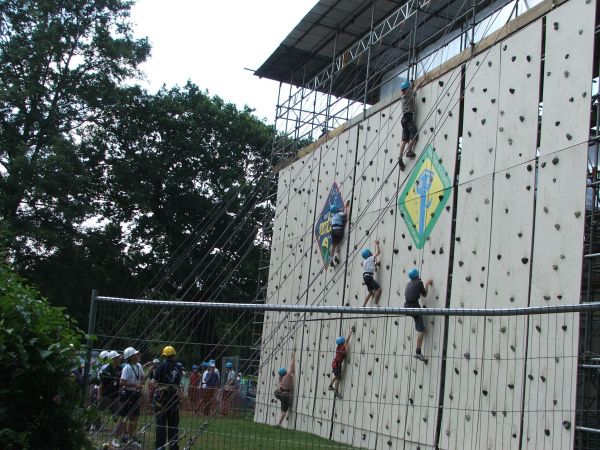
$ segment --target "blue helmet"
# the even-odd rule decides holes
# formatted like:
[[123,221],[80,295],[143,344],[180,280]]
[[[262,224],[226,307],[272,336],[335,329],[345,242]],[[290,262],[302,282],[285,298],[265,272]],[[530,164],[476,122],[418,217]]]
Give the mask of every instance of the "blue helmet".
[[340,210],[336,204],[332,204],[329,209],[330,213],[335,214]]
[[346,341],[346,340],[344,336],[338,336],[340,337],[336,338],[336,344],[339,345],[343,345]]
[[287,373],[287,369],[283,367],[282,367],[278,369],[278,373],[280,377],[283,376],[285,376]]
[[192,369],[194,370],[198,369],[198,365],[192,365]]
[[233,364],[231,362],[227,362],[229,363],[226,363],[225,368],[227,369],[231,369],[233,368]]
[[408,275],[411,280],[415,280],[415,279],[419,278],[419,272],[416,268],[412,268],[408,273]]
[[363,249],[362,253],[361,254],[364,260],[372,256],[372,251],[371,253],[370,249]]
[[410,82],[407,80],[406,80],[401,83],[400,87],[402,90],[406,90],[410,88]]
[[215,364],[215,360],[214,359],[210,359],[208,362],[209,366],[212,362],[212,364]]
[[208,367],[208,363],[206,362],[202,362],[200,365],[201,368],[204,368]]

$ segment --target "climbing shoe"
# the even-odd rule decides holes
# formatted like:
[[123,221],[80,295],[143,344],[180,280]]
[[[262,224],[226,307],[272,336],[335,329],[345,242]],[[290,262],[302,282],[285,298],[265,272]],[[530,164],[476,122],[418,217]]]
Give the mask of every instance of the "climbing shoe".
[[420,353],[416,353],[413,355],[417,360],[422,361],[426,363],[428,362],[428,359],[424,357],[425,356]]
[[333,391],[336,389],[331,385],[328,387],[328,390]]
[[417,155],[411,150],[409,150],[406,154],[406,156],[410,158],[413,158]]
[[335,264],[339,264],[340,260],[338,256],[337,257],[337,253],[334,257],[334,262]]
[[398,165],[399,163],[400,170],[403,171],[405,170],[405,165],[401,157],[399,159]]

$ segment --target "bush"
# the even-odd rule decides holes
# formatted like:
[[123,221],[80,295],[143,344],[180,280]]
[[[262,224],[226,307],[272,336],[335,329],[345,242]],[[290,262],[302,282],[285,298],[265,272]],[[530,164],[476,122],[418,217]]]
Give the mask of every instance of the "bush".
[[23,281],[4,265],[0,264],[0,381],[0,447],[7,449],[43,449],[80,450],[89,446],[84,427],[85,415],[80,403],[80,391],[71,374],[71,370],[77,363],[81,350],[83,334],[61,308],[53,307],[33,289],[25,285]]

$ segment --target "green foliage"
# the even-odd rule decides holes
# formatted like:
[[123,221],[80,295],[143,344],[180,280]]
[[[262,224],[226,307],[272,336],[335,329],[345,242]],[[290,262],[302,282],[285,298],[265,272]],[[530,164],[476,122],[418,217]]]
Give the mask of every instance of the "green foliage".
[[77,361],[83,335],[61,308],[53,307],[34,290],[24,285],[21,279],[9,271],[6,266],[0,264],[0,377],[3,381],[0,390],[0,440],[4,449],[81,449],[88,445],[83,426],[84,415],[79,406],[80,390],[69,372]]

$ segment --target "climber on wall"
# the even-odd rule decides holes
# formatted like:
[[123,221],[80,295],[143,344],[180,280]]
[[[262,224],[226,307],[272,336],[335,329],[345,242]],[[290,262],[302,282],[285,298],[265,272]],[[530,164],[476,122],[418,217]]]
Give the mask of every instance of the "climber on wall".
[[342,400],[342,395],[340,394],[338,389],[342,376],[342,364],[345,359],[349,342],[352,335],[355,331],[356,327],[353,325],[347,337],[339,336],[336,340],[337,345],[334,358],[332,364],[332,372],[333,376],[328,389],[334,391],[336,397]]
[[293,398],[293,389],[294,383],[293,378],[295,371],[295,349],[292,353],[290,362],[288,368],[282,367],[278,370],[279,379],[278,386],[274,393],[275,397],[281,402],[281,412],[276,423],[276,427],[281,427],[283,421],[288,414]]
[[[428,292],[428,287],[432,285],[433,281],[430,279],[423,283],[419,276],[419,272],[416,268],[412,268],[408,273],[410,280],[406,286],[405,291],[405,308],[421,308],[419,302],[420,296],[426,297]],[[415,324],[415,329],[417,333],[417,340],[414,358],[427,363],[427,359],[422,354],[421,350],[425,332],[425,327],[422,315],[419,314],[410,316],[413,317]]]
[[332,247],[330,259],[330,265],[333,267],[340,262],[339,255],[339,248],[344,236],[344,230],[347,220],[350,203],[349,199],[347,200],[342,211],[339,210],[338,206],[334,204],[330,206],[331,220],[331,227]]
[[373,297],[376,305],[379,305],[379,301],[381,294],[381,288],[378,283],[374,279],[375,266],[377,263],[377,258],[381,253],[378,239],[374,242],[375,246],[375,254],[372,253],[370,249],[364,249],[362,252],[362,256],[364,260],[362,264],[363,266],[363,280],[368,290],[368,293],[364,302],[363,307],[367,305],[371,297]]
[[415,123],[416,105],[415,103],[416,91],[425,83],[426,77],[422,77],[418,82],[412,83],[406,79],[401,85],[401,90],[402,94],[401,99],[402,119],[401,117],[402,135],[402,139],[400,149],[399,166],[402,171],[406,168],[403,159],[406,150],[406,157],[413,158],[416,156],[413,150],[417,139],[418,130]]

